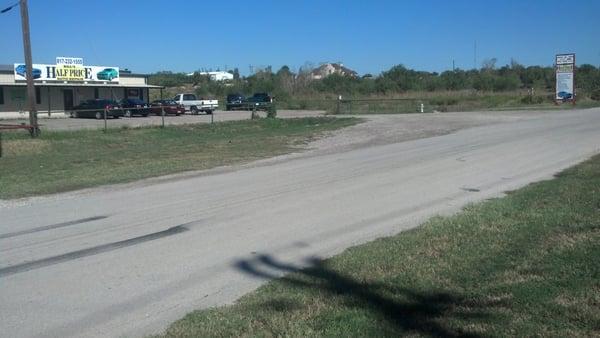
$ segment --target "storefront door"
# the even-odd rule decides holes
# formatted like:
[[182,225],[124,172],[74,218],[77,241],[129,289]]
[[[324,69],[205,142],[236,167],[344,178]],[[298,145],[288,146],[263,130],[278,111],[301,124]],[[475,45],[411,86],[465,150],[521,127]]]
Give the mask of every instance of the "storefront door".
[[64,88],[63,93],[64,111],[72,110],[74,101],[73,98],[73,90],[71,89],[65,89]]

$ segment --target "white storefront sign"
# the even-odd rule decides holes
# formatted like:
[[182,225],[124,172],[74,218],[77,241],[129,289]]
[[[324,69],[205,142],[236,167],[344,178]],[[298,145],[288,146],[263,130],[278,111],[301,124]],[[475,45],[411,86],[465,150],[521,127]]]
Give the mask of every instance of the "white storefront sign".
[[[100,82],[119,83],[119,67],[93,66],[84,66],[82,58],[56,57],[56,64],[32,64],[32,74],[34,81],[63,82]],[[16,81],[25,81],[27,77],[27,70],[25,64],[21,63],[14,63],[14,75]]]

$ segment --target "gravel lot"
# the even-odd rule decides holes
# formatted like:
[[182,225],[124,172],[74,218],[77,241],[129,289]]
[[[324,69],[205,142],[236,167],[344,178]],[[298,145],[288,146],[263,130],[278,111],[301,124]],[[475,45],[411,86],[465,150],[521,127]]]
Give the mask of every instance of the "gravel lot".
[[[104,127],[104,121],[92,119],[75,119],[67,118],[61,113],[49,118],[41,115],[39,120],[42,130],[65,130],[88,129],[100,129]],[[215,111],[212,118],[210,115],[197,115],[165,116],[165,124],[174,125],[196,123],[209,123],[212,121],[225,121],[250,119],[252,113],[248,111]],[[109,128],[119,128],[124,126],[135,127],[144,126],[161,125],[161,116],[150,116],[148,117],[143,117],[121,118],[116,120],[112,119],[107,120]],[[278,110],[278,117],[285,118],[316,116],[324,115],[326,111],[292,110]],[[13,124],[28,123],[28,119],[7,119],[0,122]],[[259,112],[259,116],[265,116],[266,112]]]

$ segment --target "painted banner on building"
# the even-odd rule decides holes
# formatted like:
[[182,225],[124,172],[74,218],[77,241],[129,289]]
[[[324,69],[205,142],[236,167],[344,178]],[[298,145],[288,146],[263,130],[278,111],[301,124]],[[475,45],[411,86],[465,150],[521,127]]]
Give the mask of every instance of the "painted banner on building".
[[[33,64],[32,76],[35,81],[54,81],[81,82],[85,81],[90,82],[102,82],[119,83],[119,67],[91,66],[85,66],[81,64],[75,64],[67,62],[56,64]],[[22,80],[26,80],[27,72],[25,64],[14,64],[14,75],[16,81]],[[74,58],[61,58],[64,59],[76,59]]]
[[56,57],[56,80],[61,81],[84,81],[86,73],[83,64],[83,58],[61,57]]
[[569,101],[574,100],[575,96],[574,84],[575,62],[575,54],[560,54],[556,56],[555,62],[556,72],[556,101]]

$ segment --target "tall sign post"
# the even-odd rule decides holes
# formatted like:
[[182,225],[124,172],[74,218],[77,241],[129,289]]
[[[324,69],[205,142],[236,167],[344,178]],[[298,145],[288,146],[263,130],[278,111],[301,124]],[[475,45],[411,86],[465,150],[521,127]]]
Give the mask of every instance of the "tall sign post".
[[29,114],[29,121],[32,128],[32,136],[37,137],[39,130],[37,120],[36,102],[32,61],[32,56],[30,40],[29,22],[27,0],[20,0],[20,9],[22,25],[23,43],[26,68],[26,75],[27,91]]
[[575,53],[569,54],[558,54],[555,59],[556,81],[555,99],[557,103],[562,102],[567,102],[571,101],[574,105],[576,101],[575,84]]

